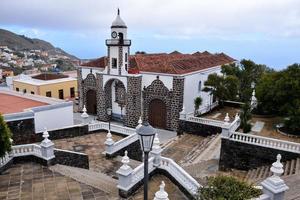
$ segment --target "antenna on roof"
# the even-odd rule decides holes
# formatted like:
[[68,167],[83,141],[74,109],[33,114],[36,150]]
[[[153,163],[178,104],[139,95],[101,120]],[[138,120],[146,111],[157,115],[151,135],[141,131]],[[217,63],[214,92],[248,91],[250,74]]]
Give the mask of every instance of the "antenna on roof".
[[120,15],[120,11],[118,7],[118,13],[116,14]]

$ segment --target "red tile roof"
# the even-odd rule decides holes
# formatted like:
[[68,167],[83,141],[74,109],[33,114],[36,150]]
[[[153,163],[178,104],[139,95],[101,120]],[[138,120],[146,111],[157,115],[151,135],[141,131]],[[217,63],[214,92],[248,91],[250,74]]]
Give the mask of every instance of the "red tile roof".
[[[233,62],[236,60],[223,53],[216,54],[212,54],[206,51],[201,53],[200,52],[196,52],[192,54],[183,54],[177,51],[175,51],[169,54],[165,53],[153,54],[141,54],[131,55],[129,59],[130,63],[129,64],[131,71],[135,71],[154,72],[158,73],[179,74],[183,74],[201,70]],[[88,63],[83,64],[82,66],[96,67],[105,68],[106,64],[106,57],[102,57]]]
[[35,107],[46,105],[48,105],[49,104],[45,103],[29,99],[16,96],[2,93],[0,93],[0,113],[3,114],[8,114],[12,113],[21,112],[25,109]]

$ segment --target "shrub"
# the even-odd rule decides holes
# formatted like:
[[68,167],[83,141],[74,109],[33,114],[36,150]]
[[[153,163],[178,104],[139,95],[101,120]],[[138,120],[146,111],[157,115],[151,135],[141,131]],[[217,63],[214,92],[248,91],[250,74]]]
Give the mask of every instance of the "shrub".
[[5,153],[10,151],[11,149],[11,142],[10,140],[11,136],[11,132],[9,128],[3,118],[1,114],[0,115],[0,157],[2,157],[6,154]]

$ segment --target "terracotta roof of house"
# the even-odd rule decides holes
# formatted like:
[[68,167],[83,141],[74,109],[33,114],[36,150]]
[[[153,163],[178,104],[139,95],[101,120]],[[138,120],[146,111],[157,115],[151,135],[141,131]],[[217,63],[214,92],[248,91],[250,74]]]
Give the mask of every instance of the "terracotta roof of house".
[[35,76],[32,76],[33,79],[46,80],[53,80],[57,79],[66,78],[69,76],[67,75],[61,74],[47,73],[43,73]]
[[[169,54],[165,53],[151,54],[141,54],[131,55],[129,59],[130,63],[129,64],[130,69],[136,71],[153,72],[158,73],[179,74],[183,74],[201,70],[206,69],[213,67],[230,63],[236,60],[223,53],[213,54],[206,51],[201,53],[200,52],[196,52],[192,54],[183,54],[177,51],[175,51]],[[102,57],[88,63],[83,64],[82,66],[96,67],[101,68],[105,68],[106,64],[106,57]]]
[[49,105],[46,103],[37,101],[26,98],[19,97],[17,96],[0,93],[0,113],[3,114],[8,114],[13,113],[20,112],[24,111],[24,109],[36,107],[45,105]]

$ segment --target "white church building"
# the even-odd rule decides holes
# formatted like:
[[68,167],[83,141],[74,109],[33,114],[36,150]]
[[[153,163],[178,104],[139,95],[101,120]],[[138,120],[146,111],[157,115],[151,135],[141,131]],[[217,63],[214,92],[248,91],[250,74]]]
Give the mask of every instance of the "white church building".
[[[203,100],[200,110],[207,107],[213,103],[214,99],[210,94],[202,91],[209,74],[216,73],[220,73],[222,65],[235,62],[235,60],[223,53],[216,54],[212,54],[208,52],[196,52],[192,54],[183,54],[179,52],[150,54],[142,53],[130,55],[131,40],[127,36],[127,27],[125,22],[121,19],[119,9],[118,14],[111,26],[111,38],[106,40],[107,54],[108,55],[81,65],[78,70],[79,109],[83,109],[84,104],[87,108],[88,113],[97,115],[98,119],[102,121],[108,121],[110,117],[123,122],[125,126],[135,127],[140,116],[154,127],[171,130],[176,130],[178,126],[179,114],[184,106],[186,113],[194,112],[194,99],[200,96]],[[108,115],[107,111],[110,107],[112,110],[112,116]]]

